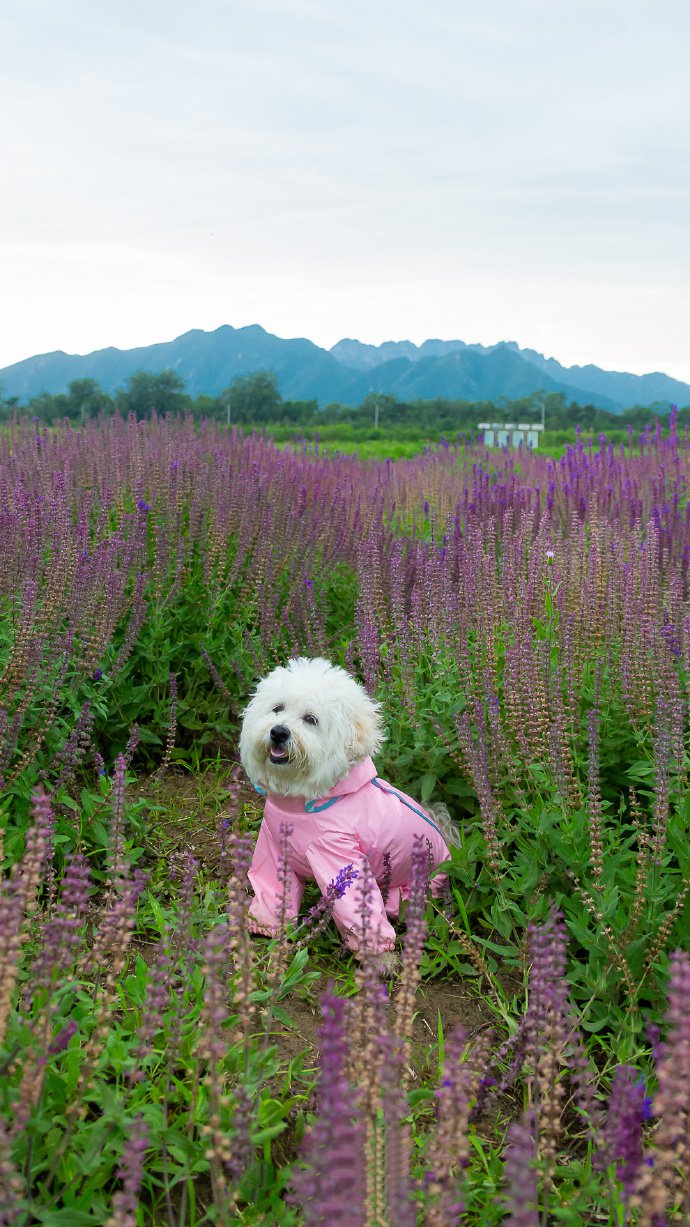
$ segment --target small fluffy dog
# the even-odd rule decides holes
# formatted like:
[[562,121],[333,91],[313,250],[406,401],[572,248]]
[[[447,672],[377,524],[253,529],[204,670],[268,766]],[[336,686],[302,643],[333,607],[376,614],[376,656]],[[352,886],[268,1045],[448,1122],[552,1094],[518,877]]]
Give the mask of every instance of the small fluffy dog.
[[[433,868],[449,859],[448,826],[422,809],[416,802],[378,777],[371,758],[383,741],[379,706],[347,672],[323,659],[298,658],[276,669],[260,682],[243,715],[240,743],[241,761],[255,787],[266,796],[265,810],[249,874],[255,896],[249,909],[252,931],[274,935],[278,927],[283,896],[288,920],[297,916],[306,879],[315,879],[323,894],[341,871],[351,864],[356,869],[367,859],[376,882],[369,904],[369,952],[376,956],[379,969],[384,974],[394,966],[395,933],[389,921],[409,894],[414,836],[423,837]],[[358,954],[361,900],[355,884],[333,906],[333,918],[348,947]],[[290,825],[287,873],[281,867],[281,823]],[[431,882],[432,893],[437,896],[445,887],[445,875],[436,875]],[[385,881],[388,887],[385,903],[379,886]]]

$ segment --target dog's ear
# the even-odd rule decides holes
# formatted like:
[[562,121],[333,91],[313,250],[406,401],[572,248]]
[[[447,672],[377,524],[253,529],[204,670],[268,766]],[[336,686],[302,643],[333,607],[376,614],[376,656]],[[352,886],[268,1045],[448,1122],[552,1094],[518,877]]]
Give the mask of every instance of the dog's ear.
[[382,717],[379,705],[367,698],[366,704],[352,716],[352,736],[349,751],[349,756],[353,762],[374,755],[378,750],[386,738],[382,726]]

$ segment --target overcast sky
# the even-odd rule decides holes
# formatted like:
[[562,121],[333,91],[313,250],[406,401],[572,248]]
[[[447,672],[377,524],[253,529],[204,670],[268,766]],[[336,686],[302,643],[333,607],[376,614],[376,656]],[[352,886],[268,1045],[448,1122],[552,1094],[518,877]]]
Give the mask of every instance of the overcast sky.
[[683,0],[198,0],[1,0],[0,13],[2,188],[0,195],[0,366],[55,348],[82,353],[111,344],[124,347],[170,339],[188,329],[257,323],[281,336],[305,336],[328,347],[345,335],[376,343],[389,339],[515,340],[569,364],[592,362],[611,369],[662,370],[690,382],[690,4]]

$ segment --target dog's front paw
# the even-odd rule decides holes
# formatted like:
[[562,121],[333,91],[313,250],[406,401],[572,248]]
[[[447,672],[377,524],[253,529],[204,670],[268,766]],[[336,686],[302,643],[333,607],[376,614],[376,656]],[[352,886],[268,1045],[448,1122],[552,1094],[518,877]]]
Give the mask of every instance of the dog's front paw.
[[279,932],[278,928],[273,928],[267,925],[263,925],[250,919],[247,926],[250,937],[254,937],[275,938]]
[[389,979],[395,976],[399,973],[401,965],[399,956],[393,951],[386,951],[371,956],[371,964],[379,977],[382,979]]

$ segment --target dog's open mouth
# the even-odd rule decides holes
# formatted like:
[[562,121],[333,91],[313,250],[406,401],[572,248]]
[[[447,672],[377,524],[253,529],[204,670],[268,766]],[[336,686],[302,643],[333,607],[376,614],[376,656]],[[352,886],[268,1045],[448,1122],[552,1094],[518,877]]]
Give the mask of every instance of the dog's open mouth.
[[270,759],[273,764],[278,765],[289,763],[289,753],[287,749],[281,746],[271,746],[269,753]]

